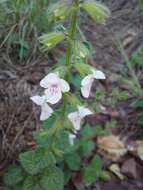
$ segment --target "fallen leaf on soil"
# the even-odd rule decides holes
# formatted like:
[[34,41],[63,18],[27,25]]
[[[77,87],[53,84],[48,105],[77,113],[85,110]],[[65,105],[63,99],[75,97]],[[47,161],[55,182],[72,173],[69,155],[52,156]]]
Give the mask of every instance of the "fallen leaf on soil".
[[115,174],[120,180],[124,180],[125,178],[125,177],[121,172],[119,166],[116,164],[112,164],[109,168],[109,170]]
[[137,163],[135,159],[131,158],[131,159],[126,160],[123,164],[121,168],[121,172],[125,175],[130,178],[139,179],[141,180],[143,175],[143,166]]
[[101,137],[101,136],[97,138],[97,144],[99,151],[99,153],[103,154],[106,157],[112,160],[112,161],[116,161],[127,152],[127,148],[126,150],[125,146],[119,138],[118,136],[110,135],[112,136],[107,136]]

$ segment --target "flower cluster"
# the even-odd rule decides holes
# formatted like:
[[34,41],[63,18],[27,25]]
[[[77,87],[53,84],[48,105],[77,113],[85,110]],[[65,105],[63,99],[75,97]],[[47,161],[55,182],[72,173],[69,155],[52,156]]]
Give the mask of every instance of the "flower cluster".
[[70,90],[70,87],[68,83],[64,80],[60,78],[59,78],[58,74],[54,73],[51,73],[46,76],[40,81],[40,86],[44,88],[45,88],[43,96],[37,96],[39,95],[33,96],[32,95],[31,100],[38,105],[41,106],[41,111],[40,120],[45,120],[49,118],[53,112],[53,110],[48,104],[48,103],[53,104],[55,104],[59,102],[59,101],[62,97],[62,93],[67,92]]
[[[31,100],[36,104],[40,106],[41,106],[41,111],[40,120],[47,120],[51,115],[54,111],[53,110],[48,104],[49,103],[52,105],[58,103],[62,98],[62,93],[68,92],[70,91],[70,87],[68,83],[63,79],[60,78],[58,74],[59,73],[51,73],[46,76],[40,81],[40,86],[44,88],[44,93],[42,96],[36,95],[31,97]],[[77,137],[75,135],[80,128],[80,124],[82,119],[86,116],[92,114],[92,113],[89,109],[82,106],[78,106],[78,110],[75,112],[70,113],[68,114],[68,118],[71,122],[73,124],[74,130],[74,134],[70,134],[69,136],[70,142],[72,145],[75,137]],[[94,79],[105,79],[105,77],[104,73],[98,70],[91,70],[92,74],[87,75],[81,82],[81,93],[83,97],[88,98],[90,94],[91,89]]]

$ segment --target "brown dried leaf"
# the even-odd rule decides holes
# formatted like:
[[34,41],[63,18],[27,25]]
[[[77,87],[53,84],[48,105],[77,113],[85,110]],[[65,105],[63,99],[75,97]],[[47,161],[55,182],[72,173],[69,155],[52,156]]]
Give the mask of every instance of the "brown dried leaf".
[[117,160],[127,152],[127,148],[126,150],[125,146],[119,138],[120,137],[112,135],[110,136],[98,137],[97,140],[97,145],[99,149],[99,152],[103,154],[106,158],[107,157],[112,160],[115,161]]
[[124,180],[125,178],[125,177],[121,172],[119,166],[116,164],[112,164],[109,168],[109,170],[115,174],[120,180]]

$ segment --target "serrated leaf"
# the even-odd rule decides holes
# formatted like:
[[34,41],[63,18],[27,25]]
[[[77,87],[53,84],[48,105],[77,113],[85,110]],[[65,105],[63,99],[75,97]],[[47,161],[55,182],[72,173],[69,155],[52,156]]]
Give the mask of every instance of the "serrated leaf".
[[65,160],[68,166],[71,170],[78,170],[80,167],[81,160],[78,154],[74,153],[70,154],[65,156]]
[[96,1],[97,2],[90,1],[92,2],[88,1],[86,3],[85,1],[82,5],[83,9],[90,15],[92,19],[99,23],[104,23],[107,17],[108,18],[110,16],[110,12],[108,8],[102,4]]
[[90,184],[91,183],[95,182],[98,176],[99,178],[100,176],[101,171],[102,173],[102,163],[100,157],[97,155],[96,155],[91,162],[86,168],[85,166],[84,173],[84,180],[85,182]]
[[28,151],[30,152],[26,152],[19,155],[21,156],[19,156],[22,167],[30,174],[33,175],[39,172],[39,166],[38,168],[35,156],[35,151]]
[[47,169],[47,171],[41,179],[40,182],[41,187],[45,190],[63,190],[64,186],[64,176],[62,170],[57,167],[51,167]]
[[102,161],[99,155],[96,155],[91,162],[90,166],[95,169],[97,176],[99,176],[101,171],[102,171]]
[[90,139],[94,137],[95,133],[95,132],[94,128],[93,128],[89,126],[85,126],[82,130],[81,132],[82,138],[86,139]]
[[46,34],[42,35],[39,39],[40,43],[44,44],[43,45],[43,48],[46,49],[50,49],[54,47],[65,38],[64,33],[60,32],[53,32]]
[[96,181],[97,177],[95,171],[90,167],[86,167],[84,171],[84,175],[83,178],[85,183],[90,184]]
[[81,149],[82,151],[82,155],[87,156],[88,155],[94,150],[95,146],[94,142],[91,140],[89,141],[84,141],[83,140]]
[[23,167],[29,174],[34,175],[40,172],[41,172],[41,170],[49,166],[50,165],[54,164],[56,161],[54,155],[50,152],[45,151],[45,150],[41,148],[35,151],[32,151],[26,152],[20,155],[20,161]]
[[35,186],[34,180],[32,176],[28,176],[24,181],[22,190],[34,190],[34,186]]
[[23,180],[23,175],[22,168],[18,166],[14,165],[12,166],[10,166],[7,173],[6,173],[4,177],[4,181],[6,185],[12,186],[17,184]]

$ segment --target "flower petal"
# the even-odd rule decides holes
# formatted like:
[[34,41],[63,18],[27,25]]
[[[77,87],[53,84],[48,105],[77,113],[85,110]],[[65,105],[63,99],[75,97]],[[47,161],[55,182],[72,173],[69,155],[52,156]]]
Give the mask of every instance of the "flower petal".
[[93,75],[89,74],[91,75],[88,75],[84,78],[83,79],[81,82],[82,87],[81,88],[81,92],[83,96],[83,97],[88,98],[90,94],[91,89],[93,81],[94,81],[94,79]]
[[75,130],[79,130],[80,129],[80,125],[81,119],[78,112],[73,112],[69,114],[68,113],[68,118],[69,118],[73,125]]
[[45,91],[45,94],[47,101],[48,102],[52,104],[56,104],[62,97],[62,95],[61,90],[59,86],[52,86],[48,87]]
[[94,78],[97,79],[105,79],[106,78],[104,73],[103,72],[99,70],[94,70],[96,71],[92,70]]
[[45,120],[49,118],[53,112],[53,109],[46,103],[42,105],[41,108],[41,112],[40,119],[41,121]]
[[74,144],[74,140],[76,137],[77,136],[73,134],[69,134],[69,142],[72,146]]
[[69,85],[65,80],[61,79],[60,78],[60,83],[62,92],[68,92],[70,90],[70,86]]
[[51,73],[49,74],[43,78],[40,82],[40,86],[44,88],[48,88],[50,86],[48,85],[54,84],[58,84],[59,83],[59,79],[58,75],[54,73]]
[[93,84],[89,84],[89,85],[82,86],[81,89],[81,93],[84,98],[88,98],[89,97],[92,85]]
[[89,110],[89,109],[82,106],[78,106],[78,109],[80,117],[83,118],[88,115],[94,114],[93,113],[93,112]]
[[36,104],[40,106],[42,106],[43,103],[44,105],[45,100],[45,96],[41,96],[35,95],[37,96],[32,96],[30,99]]
[[88,75],[82,79],[81,84],[83,86],[88,85],[93,83],[94,79],[94,78],[93,74],[89,74],[91,75]]

